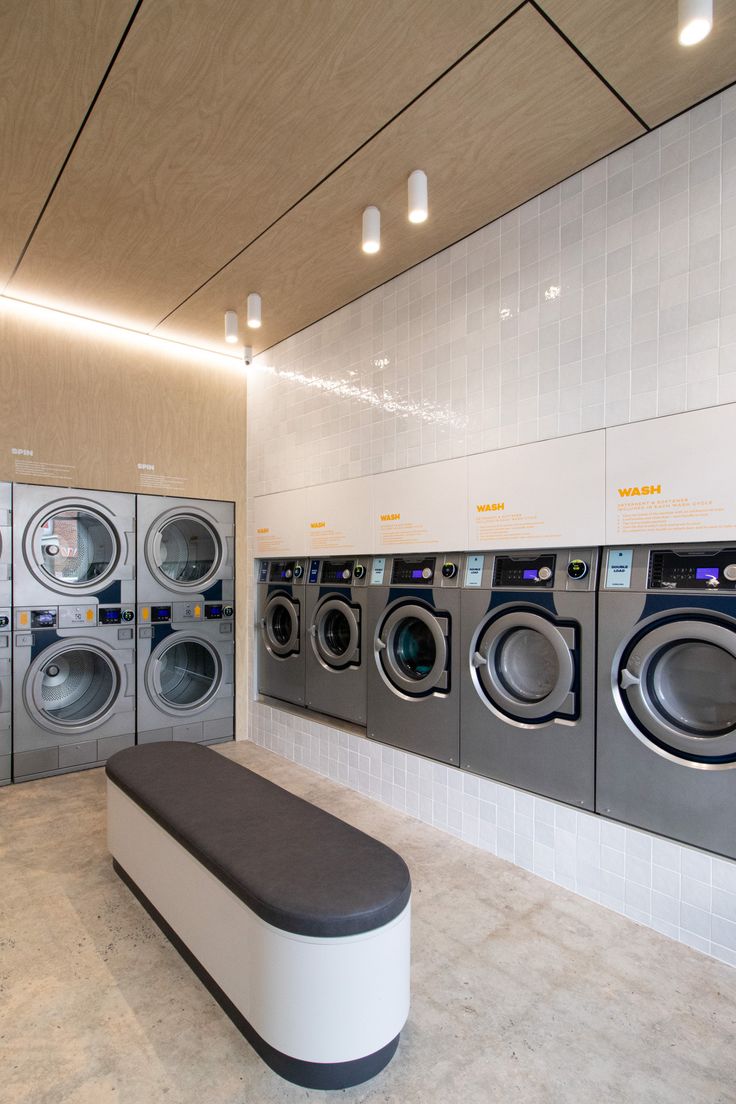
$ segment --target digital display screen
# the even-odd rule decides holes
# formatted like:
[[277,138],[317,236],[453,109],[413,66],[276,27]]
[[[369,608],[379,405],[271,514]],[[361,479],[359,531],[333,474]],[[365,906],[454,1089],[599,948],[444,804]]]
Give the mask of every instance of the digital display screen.
[[57,614],[55,610],[35,610],[31,612],[31,626],[35,628],[51,628],[56,627],[57,619]]
[[205,608],[205,619],[221,619],[223,615],[223,609],[222,605],[207,605]]
[[270,581],[290,581],[293,577],[294,565],[294,561],[276,561],[271,564],[270,573]]
[[423,579],[423,573],[422,569],[413,569],[410,576],[414,579]]
[[99,620],[100,624],[120,624],[122,619],[121,610],[116,608],[105,609],[104,607],[99,610]]
[[171,606],[153,606],[151,609],[151,620],[155,623],[169,622],[171,619]]
[[698,567],[695,574],[696,580],[700,580],[719,579],[719,567]]
[[345,584],[350,582],[352,578],[354,567],[354,560],[336,561],[325,560],[323,564],[321,578],[322,583],[338,583]]
[[523,571],[522,578],[525,580],[535,580],[537,577],[537,573],[536,569],[524,569]]
[[415,557],[405,558],[396,557],[393,561],[391,577],[391,583],[400,585],[415,584],[432,587],[436,561],[435,557],[425,557],[421,559]]

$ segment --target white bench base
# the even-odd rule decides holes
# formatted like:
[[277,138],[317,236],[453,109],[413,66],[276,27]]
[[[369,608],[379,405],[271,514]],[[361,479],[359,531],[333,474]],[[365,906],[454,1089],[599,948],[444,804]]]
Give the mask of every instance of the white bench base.
[[314,1088],[342,1088],[361,1083],[378,1073],[391,1059],[409,1012],[410,902],[395,919],[376,930],[352,936],[329,938],[296,935],[265,922],[108,778],[108,843],[115,869],[261,1057],[281,1076],[302,1086]]

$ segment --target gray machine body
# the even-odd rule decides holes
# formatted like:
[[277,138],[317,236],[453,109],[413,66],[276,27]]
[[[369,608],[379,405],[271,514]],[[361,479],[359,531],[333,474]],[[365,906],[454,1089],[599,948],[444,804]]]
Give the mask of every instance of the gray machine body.
[[[587,809],[594,808],[595,758],[595,669],[597,548],[476,553],[463,557],[460,762],[463,768],[529,791]],[[572,578],[567,569],[583,574]]]
[[[19,781],[101,765],[114,752],[135,743],[135,625],[118,620],[100,625],[98,607],[91,603],[15,609],[13,641],[13,780]],[[122,613],[121,607],[104,607],[116,611],[115,618]]]
[[[369,650],[367,694],[367,735],[374,740],[443,762],[459,764],[459,644],[460,626],[459,553],[373,557],[368,589]],[[445,564],[455,569],[449,577],[443,576]]]
[[193,599],[164,603],[138,604],[137,678],[137,728],[139,744],[175,740],[183,740],[210,744],[232,740],[234,736],[234,606],[230,603],[205,603]]
[[259,560],[257,571],[257,644],[256,667],[257,687],[260,694],[301,706],[305,705],[306,661],[306,564],[303,559]]
[[0,786],[8,784],[11,779],[11,720],[12,716],[11,645],[11,610],[12,548],[11,516],[12,494],[11,484],[0,482]]
[[362,726],[366,724],[367,650],[367,587],[371,558],[350,556],[309,561],[306,590],[306,703],[308,708]]
[[234,597],[234,503],[169,497],[139,495],[137,501],[137,603],[168,603],[184,600],[233,603]]
[[121,605],[133,607],[135,602],[135,496],[130,494],[15,484],[13,491],[13,605],[16,609],[81,602],[93,605]]
[[736,547],[706,544],[606,548],[599,594],[597,782],[596,809],[602,815],[736,859]]

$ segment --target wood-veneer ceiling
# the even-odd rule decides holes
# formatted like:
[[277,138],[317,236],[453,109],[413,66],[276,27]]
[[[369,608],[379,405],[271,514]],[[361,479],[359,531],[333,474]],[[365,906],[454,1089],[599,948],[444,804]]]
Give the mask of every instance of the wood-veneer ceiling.
[[[0,142],[0,249],[0,285],[6,294],[223,351],[223,310],[240,309],[252,289],[263,294],[263,329],[247,335],[256,350],[266,348],[416,263],[736,79],[736,3],[716,0],[712,38],[687,52],[676,44],[677,0],[524,0],[416,0],[281,0],[276,4],[239,0],[82,0],[66,5],[54,0],[9,0],[0,14],[0,104],[7,121]],[[431,218],[419,228],[406,222],[406,176],[418,166],[429,174]],[[371,202],[383,210],[383,250],[368,258],[359,249],[361,212]]]

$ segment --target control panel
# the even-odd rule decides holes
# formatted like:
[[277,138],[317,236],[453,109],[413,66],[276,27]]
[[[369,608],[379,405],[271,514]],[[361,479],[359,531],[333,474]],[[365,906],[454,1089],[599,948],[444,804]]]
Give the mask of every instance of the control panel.
[[[460,555],[449,554],[444,556],[396,556],[385,559],[390,568],[388,572],[391,586],[417,586],[438,587],[457,586],[459,582]],[[371,582],[376,582],[377,566],[384,558],[375,558],[374,563],[374,577]],[[381,573],[386,581],[382,567]]]
[[204,616],[205,620],[229,620],[233,618],[234,614],[234,608],[232,604],[214,603],[205,603],[204,612]]
[[10,630],[11,626],[11,613],[10,608],[0,608],[0,631],[5,630]]
[[321,583],[328,584],[348,585],[352,582],[355,563],[353,559],[347,560],[322,560]]
[[649,589],[660,590],[723,591],[736,589],[736,547],[712,550],[655,550],[650,552],[647,583]]
[[[304,576],[304,568],[303,563],[297,560],[289,559],[265,562],[266,571],[267,571],[268,582],[289,584],[295,581],[299,581]],[[260,576],[258,581],[263,582],[264,566],[262,562]]]
[[510,556],[496,556],[493,575],[493,587],[526,588],[550,588],[554,586],[554,576],[556,564],[556,556],[553,552],[531,558]]
[[596,589],[598,570],[598,548],[576,548],[495,553],[467,553],[463,559],[462,585],[466,588],[525,590],[557,590],[591,592]]
[[101,626],[108,625],[112,625],[131,624],[135,619],[135,613],[134,609],[128,607],[112,606],[100,606],[98,610],[98,621]]

